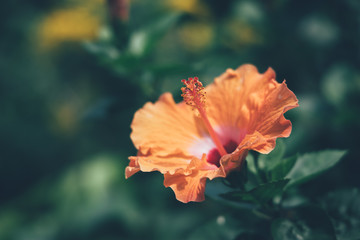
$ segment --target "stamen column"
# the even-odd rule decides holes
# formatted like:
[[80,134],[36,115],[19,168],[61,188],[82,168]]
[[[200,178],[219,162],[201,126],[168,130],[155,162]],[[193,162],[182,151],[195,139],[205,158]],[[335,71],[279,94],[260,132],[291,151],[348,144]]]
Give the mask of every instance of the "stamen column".
[[191,106],[193,109],[197,109],[201,118],[218,150],[221,156],[226,155],[227,153],[222,144],[219,138],[211,125],[206,113],[205,98],[205,93],[203,85],[196,76],[193,78],[188,78],[188,80],[182,79],[182,83],[186,86],[181,88],[182,92],[182,96],[186,104]]

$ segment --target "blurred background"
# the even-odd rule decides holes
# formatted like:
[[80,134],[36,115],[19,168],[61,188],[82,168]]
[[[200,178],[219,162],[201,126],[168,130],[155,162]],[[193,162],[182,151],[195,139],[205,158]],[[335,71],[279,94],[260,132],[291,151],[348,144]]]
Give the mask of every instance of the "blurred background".
[[[224,224],[223,214],[231,210],[209,198],[205,202],[184,204],[176,201],[172,191],[163,187],[163,176],[158,173],[140,173],[125,181],[124,170],[128,162],[127,157],[137,153],[129,137],[133,114],[148,101],[154,101],[165,91],[172,92],[176,100],[180,100],[180,80],[195,75],[208,84],[228,68],[235,68],[245,63],[253,63],[262,73],[270,66],[276,71],[278,81],[287,80],[288,87],[299,97],[300,107],[287,113],[293,124],[293,134],[285,141],[288,155],[333,148],[350,150],[343,161],[320,178],[300,187],[301,194],[310,201],[320,201],[330,193],[360,188],[360,162],[358,150],[360,130],[360,0],[297,1],[289,0],[155,0],[151,1],[139,0],[25,0],[4,1],[0,10],[0,113],[0,239],[28,240],[58,239],[197,239],[222,236],[210,224]],[[236,229],[248,227],[244,213],[244,223]],[[225,233],[231,239],[232,229]],[[360,225],[355,219],[351,224]]]

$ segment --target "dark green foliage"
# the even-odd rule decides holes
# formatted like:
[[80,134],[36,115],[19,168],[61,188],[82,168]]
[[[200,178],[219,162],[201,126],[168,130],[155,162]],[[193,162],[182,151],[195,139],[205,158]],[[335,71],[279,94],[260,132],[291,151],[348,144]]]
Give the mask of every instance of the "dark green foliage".
[[221,215],[216,218],[204,223],[204,224],[199,226],[198,228],[193,231],[187,239],[192,240],[203,240],[230,239],[228,240],[233,239],[239,231],[239,229],[235,222],[234,222],[232,218],[225,216],[221,216]]
[[274,220],[271,226],[271,230],[272,234],[274,240],[317,240],[321,239],[336,240],[335,232],[331,222],[324,210],[314,206],[304,206],[294,209],[288,209],[283,212],[284,217]]
[[[248,205],[247,207],[252,208],[255,216],[271,222],[271,233],[274,240],[282,239],[295,240],[337,239],[335,233],[332,223],[323,208],[319,206],[308,206],[301,203],[290,208],[281,202],[287,199],[297,198],[298,191],[289,191],[283,198],[284,190],[289,187],[293,187],[299,184],[312,179],[332,167],[345,155],[346,151],[330,150],[284,158],[285,149],[283,145],[280,145],[280,149],[269,155],[260,155],[257,159],[252,156],[247,158],[249,169],[249,173],[255,176],[255,181],[266,181],[246,191],[255,183],[244,183],[244,186],[240,187],[241,190],[233,191],[221,194],[224,199],[239,203],[238,207],[246,207],[243,203],[250,203],[255,205]],[[252,238],[257,239],[269,239],[249,233],[244,233],[242,237],[246,239]],[[353,201],[354,205],[350,203],[349,208],[356,214],[358,206]],[[357,236],[358,232],[351,226],[352,232],[348,235]],[[325,205],[331,210],[334,205],[326,201]],[[327,198],[328,201],[335,197],[332,196]],[[354,220],[353,225],[359,224]],[[343,235],[344,229],[339,230]],[[341,208],[341,204],[335,205]],[[274,181],[270,179],[279,179]]]
[[344,190],[337,190],[328,194],[328,195],[321,199],[321,204],[330,218],[333,224],[337,238],[338,240],[342,240],[359,239],[360,237],[360,193],[358,189],[346,189]]
[[265,204],[276,196],[281,195],[286,184],[288,183],[289,179],[285,179],[277,181],[265,183],[260,185],[253,189],[249,191],[241,191],[231,192],[223,195],[224,198],[227,199],[235,201],[240,201],[251,202],[261,204]]

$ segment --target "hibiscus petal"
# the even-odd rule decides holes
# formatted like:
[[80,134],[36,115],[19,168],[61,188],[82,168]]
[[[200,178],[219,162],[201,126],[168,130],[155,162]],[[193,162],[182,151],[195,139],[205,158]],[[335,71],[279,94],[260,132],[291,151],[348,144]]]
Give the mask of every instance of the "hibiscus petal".
[[129,157],[130,163],[126,170],[126,178],[131,176],[140,170],[144,172],[158,171],[162,173],[167,173],[174,174],[178,170],[183,170],[187,169],[192,159],[186,156],[181,153],[175,153],[171,155],[163,156],[157,156],[150,153],[152,151],[148,151],[147,155],[140,156],[133,156]]
[[294,93],[289,90],[284,82],[281,84],[275,81],[275,72],[270,68],[263,74],[259,73],[256,67],[252,65],[243,65],[235,70],[229,69],[215,80],[214,84],[209,85],[206,89],[208,100],[208,114],[214,126],[219,129],[232,128],[236,128],[241,132],[240,139],[233,139],[243,145],[245,144],[243,138],[249,135],[248,139],[252,138],[251,135],[255,134],[257,139],[261,136],[261,144],[254,149],[262,153],[269,153],[275,146],[276,137],[288,137],[291,131],[291,122],[285,119],[283,115],[288,110],[298,106],[298,101]]
[[206,158],[205,153],[200,161],[200,159],[194,159],[189,166],[190,174],[185,174],[181,172],[177,172],[174,174],[169,174],[171,173],[164,174],[164,187],[171,187],[175,194],[177,200],[186,203],[192,201],[199,202],[205,199],[204,195],[206,182],[207,179],[213,180],[211,179],[218,177],[225,177],[226,175],[223,167],[215,168],[206,162]]
[[256,68],[252,65],[244,65],[235,70],[230,69],[214,80],[216,81],[205,88],[207,94],[208,104],[208,115],[212,120],[215,126],[219,125],[223,125],[240,128],[241,129],[247,129],[250,123],[252,114],[257,111],[261,105],[269,89],[274,88],[277,83],[273,80],[275,77],[275,73],[270,69],[264,74],[259,74]]
[[205,198],[204,194],[206,182],[206,177],[204,176],[204,172],[196,170],[191,175],[175,174],[174,175],[168,174],[164,174],[164,187],[171,187],[175,194],[176,199],[184,203],[187,203],[191,201],[199,202],[204,200]]
[[129,165],[125,168],[125,177],[126,179],[130,177],[136,173],[140,171],[140,167],[137,161],[136,157],[129,157],[130,163],[129,161]]
[[205,131],[201,120],[195,117],[194,114],[189,107],[182,103],[178,104],[175,103],[171,94],[169,93],[164,93],[155,104],[147,103],[143,108],[136,112],[131,127],[132,128],[131,139],[138,150],[141,146],[144,151],[151,149],[152,153],[158,156],[166,156],[173,153],[181,152],[188,156],[192,156],[187,150],[190,144],[200,137]]
[[287,111],[298,106],[298,101],[294,93],[289,90],[284,82],[278,85],[278,87],[270,92],[266,98],[260,110],[257,115],[257,121],[254,122],[252,128],[260,132],[264,135],[269,136],[274,136],[289,137],[291,130],[291,122],[284,118],[283,114]]

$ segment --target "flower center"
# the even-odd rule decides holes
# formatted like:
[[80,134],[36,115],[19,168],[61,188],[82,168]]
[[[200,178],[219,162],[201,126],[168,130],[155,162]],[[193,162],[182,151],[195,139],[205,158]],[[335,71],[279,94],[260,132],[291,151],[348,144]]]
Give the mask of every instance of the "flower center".
[[[221,156],[217,148],[214,148],[210,150],[207,155],[207,162],[215,165],[218,167],[220,167],[220,162]],[[230,140],[222,147],[224,147],[227,153],[232,153],[236,149],[238,145],[235,141],[231,140]]]
[[226,155],[227,153],[224,147],[221,143],[219,138],[215,132],[208,119],[205,108],[205,93],[203,85],[196,76],[193,78],[188,78],[188,80],[182,79],[182,83],[186,86],[181,88],[182,92],[182,96],[186,104],[191,106],[192,108],[197,110],[212,139],[216,146],[217,151],[220,156]]

